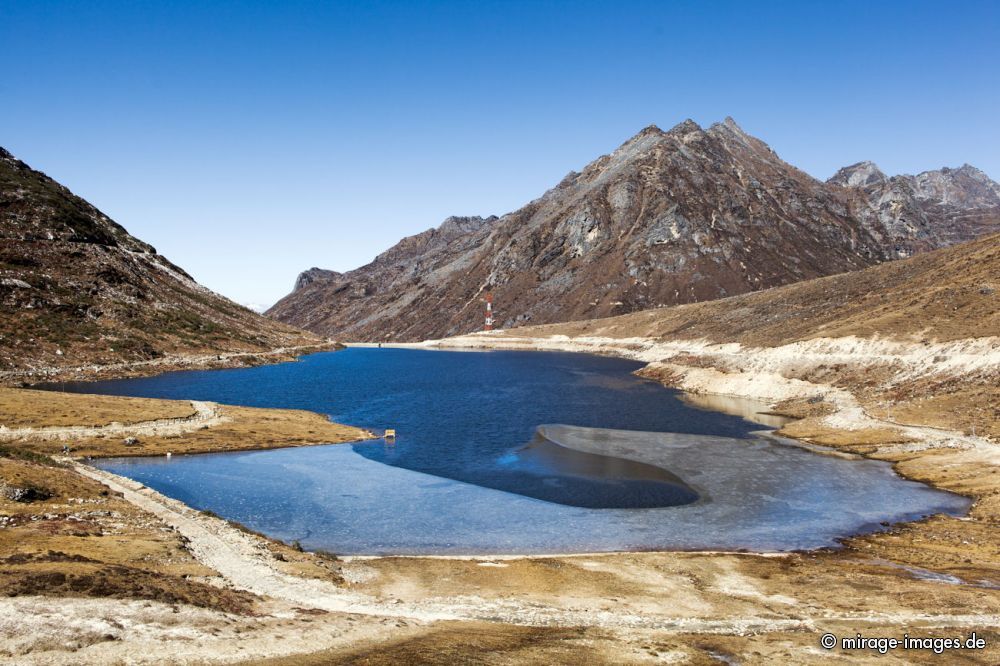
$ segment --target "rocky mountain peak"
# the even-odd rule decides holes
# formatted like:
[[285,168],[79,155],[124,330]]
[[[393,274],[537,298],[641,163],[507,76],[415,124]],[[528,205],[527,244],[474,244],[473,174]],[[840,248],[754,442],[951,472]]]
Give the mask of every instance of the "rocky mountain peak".
[[732,116],[726,116],[720,124],[728,128],[741,133],[745,133],[742,129],[736,122]]
[[341,273],[335,271],[313,267],[297,275],[293,291],[298,291],[318,281],[331,281],[341,277]]
[[915,253],[966,241],[1000,229],[1000,186],[979,169],[967,164],[957,168],[944,168],[923,172],[917,175],[899,175],[888,177],[872,162],[864,161],[841,169],[826,183],[846,189],[855,217],[891,247],[895,258],[906,257]]
[[1000,184],[993,181],[982,171],[968,164],[956,168],[945,168],[921,173],[914,177],[908,177],[913,186],[917,198],[923,200],[931,200],[966,210],[1000,207]]
[[499,322],[504,326],[603,316],[664,305],[705,300],[865,266],[885,258],[878,243],[847,214],[841,200],[770,152],[765,144],[747,135],[731,118],[707,132],[690,118],[665,132],[655,126],[648,127],[520,209],[489,223],[481,218],[451,218],[438,228],[405,238],[370,263],[344,275],[334,283],[316,283],[279,301],[268,314],[319,331],[337,332],[351,339],[421,339],[474,330],[481,316],[477,295],[489,284],[504,304]]
[[60,241],[118,247],[137,252],[155,254],[155,249],[132,236],[103,213],[43,173],[33,169],[4,149],[0,149],[0,239],[23,241]]
[[844,187],[864,187],[872,184],[884,182],[888,180],[887,176],[882,172],[874,162],[868,161],[863,161],[840,169],[826,182]]
[[599,158],[585,168],[585,171],[606,161],[615,162],[639,153],[663,140],[668,134],[654,124],[650,124],[621,144],[611,155],[605,155]]
[[696,122],[689,118],[671,128],[667,133],[675,135],[682,135],[694,132],[701,132],[704,130]]
[[755,154],[757,159],[763,159],[767,161],[773,161],[777,156],[768,145],[744,131],[731,116],[727,116],[723,121],[712,124],[706,132],[708,136],[722,143],[727,150],[751,154]]
[[732,135],[734,135],[743,139],[751,139],[750,135],[745,132],[736,122],[731,116],[727,116],[722,122],[713,123],[708,130],[718,132],[724,131]]
[[452,236],[464,234],[476,231],[491,223],[496,221],[498,217],[494,215],[485,218],[478,216],[451,216],[445,219],[436,231],[440,234],[448,236]]

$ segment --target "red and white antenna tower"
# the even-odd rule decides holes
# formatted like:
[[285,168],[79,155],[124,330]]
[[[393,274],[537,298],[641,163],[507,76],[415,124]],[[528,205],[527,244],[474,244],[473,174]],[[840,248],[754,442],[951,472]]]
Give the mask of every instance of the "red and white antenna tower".
[[485,317],[484,330],[489,331],[493,329],[494,320],[493,315],[493,297],[491,292],[487,292],[485,299],[486,303],[485,308]]

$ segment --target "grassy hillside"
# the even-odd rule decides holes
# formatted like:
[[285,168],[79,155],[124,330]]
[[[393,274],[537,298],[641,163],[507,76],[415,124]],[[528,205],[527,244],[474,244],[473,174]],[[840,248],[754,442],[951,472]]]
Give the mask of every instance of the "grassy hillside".
[[871,336],[940,341],[1000,335],[1000,235],[992,235],[964,244],[865,269],[715,301],[652,310],[597,320],[521,328],[508,331],[509,336],[537,336],[550,335],[706,339],[713,342],[739,342],[747,345],[772,346],[821,337]]

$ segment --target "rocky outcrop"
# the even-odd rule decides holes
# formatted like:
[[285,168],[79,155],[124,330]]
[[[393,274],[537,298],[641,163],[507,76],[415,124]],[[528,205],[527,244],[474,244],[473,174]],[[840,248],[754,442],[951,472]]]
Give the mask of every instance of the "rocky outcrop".
[[862,162],[839,170],[827,183],[845,188],[853,198],[852,211],[871,233],[884,242],[893,259],[966,241],[1000,230],[1000,185],[992,181],[981,171],[969,165],[954,169],[947,168],[924,172],[916,176],[904,175],[888,177],[871,162]]
[[865,161],[842,168],[832,177],[827,182],[845,187],[863,187],[886,182],[888,178],[873,162]]
[[316,282],[329,282],[341,276],[339,272],[314,267],[301,273],[296,280],[293,291],[298,291],[306,288]]
[[21,503],[28,503],[38,501],[43,501],[52,497],[53,495],[50,491],[34,486],[15,486],[0,481],[0,499]]
[[65,187],[0,149],[0,371],[69,366],[117,364],[158,358],[166,354],[252,352],[319,342],[318,337],[262,317],[198,284],[187,273]]

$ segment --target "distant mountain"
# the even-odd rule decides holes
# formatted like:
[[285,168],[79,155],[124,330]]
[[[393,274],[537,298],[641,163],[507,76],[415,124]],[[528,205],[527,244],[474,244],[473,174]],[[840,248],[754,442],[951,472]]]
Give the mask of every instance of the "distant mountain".
[[515,212],[496,218],[450,218],[438,228],[404,239],[364,267],[342,274],[315,268],[300,275],[292,292],[266,312],[269,316],[320,333],[353,340],[419,340],[475,331],[482,327],[484,293],[493,290],[498,327],[589,319],[669,305],[709,300],[853,270],[1000,229],[1000,207],[994,202],[998,185],[970,167],[889,179],[869,162],[846,168],[824,184],[781,160],[765,143],[743,132],[731,118],[704,129],[689,119],[666,132],[651,125],[609,154],[566,176],[557,186]]
[[254,302],[240,302],[239,304],[248,309],[254,312],[261,314],[265,312],[270,306],[266,303]]
[[316,336],[265,318],[205,288],[147,244],[133,236],[86,201],[42,173],[35,171],[0,147],[0,370],[115,363],[153,359],[167,354],[249,352],[320,342]]
[[963,242],[1000,229],[1000,184],[991,180],[981,171],[967,164],[957,169],[946,168],[924,172],[916,176],[904,175],[888,177],[871,162],[863,162],[840,169],[827,183],[855,190],[854,213],[888,248],[895,257],[903,257],[919,252]]

